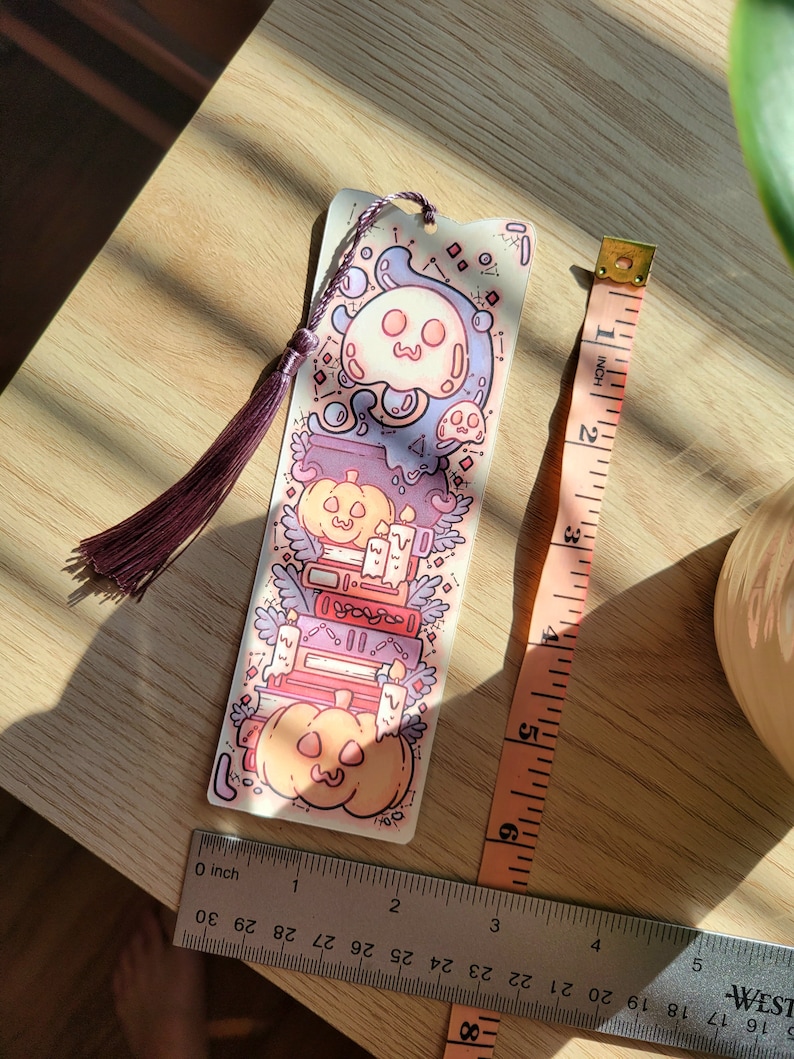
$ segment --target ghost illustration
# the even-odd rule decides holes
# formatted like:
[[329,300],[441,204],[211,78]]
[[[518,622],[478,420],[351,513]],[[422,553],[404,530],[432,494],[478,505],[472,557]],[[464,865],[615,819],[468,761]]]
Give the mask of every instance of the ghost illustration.
[[486,426],[482,411],[478,405],[471,401],[465,400],[452,405],[444,414],[438,422],[436,430],[438,447],[446,451],[459,447],[462,443],[482,444],[485,438]]
[[429,397],[441,398],[457,393],[466,378],[469,365],[467,335],[461,317],[446,297],[434,290],[412,285],[387,291],[377,296],[364,310],[351,319],[343,308],[334,315],[334,323],[342,326],[345,336],[342,351],[342,367],[354,385],[368,384],[378,393],[379,402],[372,414],[387,426],[403,426],[416,421],[426,410]]
[[348,402],[330,402],[323,411],[310,417],[309,430],[352,435],[385,445],[389,467],[400,470],[409,483],[446,465],[441,461],[466,442],[481,444],[485,434],[484,408],[493,379],[492,316],[455,289],[413,269],[409,250],[396,246],[383,251],[375,266],[375,277],[381,290],[352,316],[345,305],[337,306],[332,316],[333,327],[342,335],[340,383],[353,391]]

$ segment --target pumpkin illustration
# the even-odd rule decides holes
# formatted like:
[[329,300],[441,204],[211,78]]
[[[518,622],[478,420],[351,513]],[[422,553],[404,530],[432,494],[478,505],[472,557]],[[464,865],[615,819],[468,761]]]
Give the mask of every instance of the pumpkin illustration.
[[363,548],[381,522],[390,523],[394,521],[394,506],[388,496],[376,485],[358,485],[359,470],[351,469],[346,472],[344,481],[338,482],[331,478],[321,478],[307,487],[298,502],[297,513],[299,520],[306,530],[316,536],[341,545],[351,545]]
[[337,691],[335,707],[320,708],[307,702],[295,702],[274,712],[264,725],[256,750],[257,771],[262,780],[284,799],[298,799],[315,808],[325,810],[342,807],[353,816],[362,818],[374,816],[397,804],[409,788],[413,771],[413,755],[408,743],[402,735],[386,735],[378,740],[374,714],[353,714],[345,708],[351,697],[349,692]]

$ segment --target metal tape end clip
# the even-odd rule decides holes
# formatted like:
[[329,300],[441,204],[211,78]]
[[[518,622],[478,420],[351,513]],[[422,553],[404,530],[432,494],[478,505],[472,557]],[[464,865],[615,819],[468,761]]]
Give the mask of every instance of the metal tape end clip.
[[656,247],[652,244],[645,244],[627,240],[603,237],[595,269],[595,279],[608,279],[617,283],[628,283],[635,287],[644,287],[648,279]]

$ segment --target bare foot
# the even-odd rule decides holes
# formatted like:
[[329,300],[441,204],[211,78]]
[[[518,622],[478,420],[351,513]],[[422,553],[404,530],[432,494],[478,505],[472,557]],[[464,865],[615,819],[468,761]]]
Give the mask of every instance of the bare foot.
[[166,939],[162,925],[152,909],[146,909],[137,930],[120,956],[113,980],[113,988],[116,1012],[127,1042],[135,1059],[206,1059],[209,1055],[203,956],[199,953],[173,946]]

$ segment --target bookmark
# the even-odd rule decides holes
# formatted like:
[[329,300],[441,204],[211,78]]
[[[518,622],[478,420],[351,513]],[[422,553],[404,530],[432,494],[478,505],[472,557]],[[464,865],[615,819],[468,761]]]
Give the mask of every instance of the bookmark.
[[344,190],[330,205],[317,276],[333,273],[346,245],[341,281],[315,291],[315,342],[297,373],[253,591],[209,785],[208,800],[217,805],[403,843],[413,837],[500,412],[534,249],[534,231],[526,222],[489,219],[463,225],[431,213],[412,214],[362,191]]

